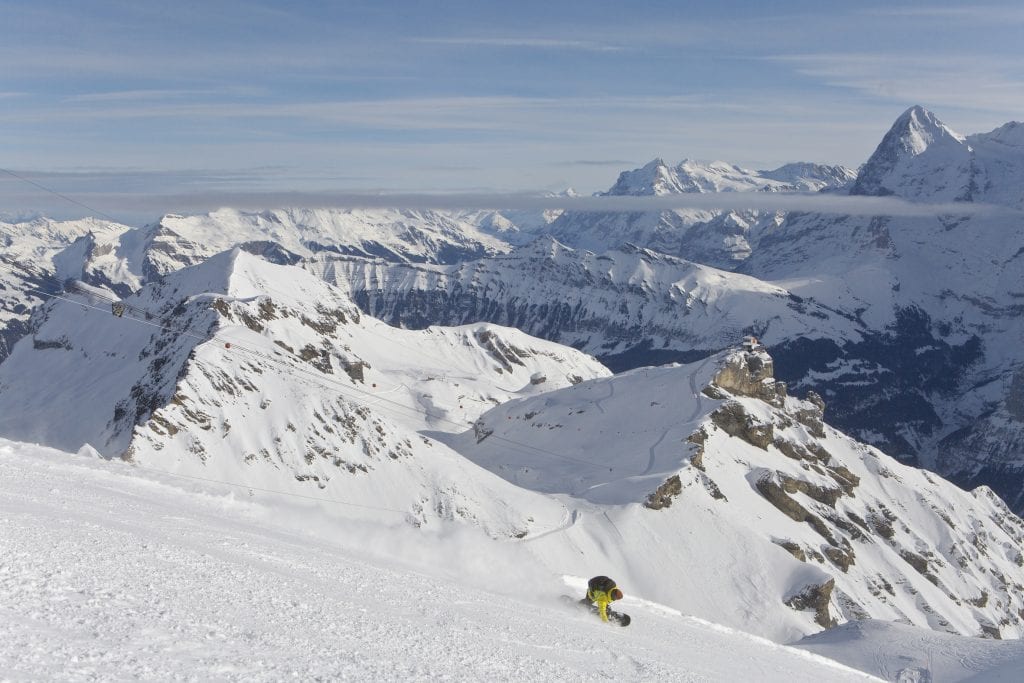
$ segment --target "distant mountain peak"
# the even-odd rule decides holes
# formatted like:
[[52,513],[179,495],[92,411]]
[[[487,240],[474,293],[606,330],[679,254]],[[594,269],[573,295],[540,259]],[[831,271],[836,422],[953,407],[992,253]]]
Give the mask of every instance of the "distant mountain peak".
[[936,142],[955,141],[958,145],[965,142],[965,137],[954,131],[936,117],[933,113],[919,105],[915,105],[904,112],[896,121],[890,131],[899,135],[896,141],[900,144],[906,152],[915,155],[919,154]]
[[619,196],[660,196],[672,194],[759,191],[816,191],[844,187],[854,178],[854,172],[843,167],[815,164],[807,162],[788,164],[772,171],[755,171],[721,160],[705,161],[686,158],[674,166],[669,166],[659,157],[638,169],[622,172],[614,186],[604,195]]
[[952,129],[923,107],[916,105],[907,110],[897,118],[872,155],[862,168],[851,190],[851,194],[877,196],[896,195],[912,199],[951,200],[971,200],[974,188],[972,150],[965,137]]
[[620,174],[616,183],[606,194],[620,196],[624,195],[641,196],[674,194],[686,191],[680,185],[671,168],[660,158],[655,158],[642,167],[631,171],[625,171]]

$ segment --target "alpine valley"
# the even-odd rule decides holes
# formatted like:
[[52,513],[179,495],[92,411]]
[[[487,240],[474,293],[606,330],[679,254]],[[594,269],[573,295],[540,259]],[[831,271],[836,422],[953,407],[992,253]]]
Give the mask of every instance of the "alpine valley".
[[[548,601],[603,572],[624,586],[635,626],[664,621],[679,638],[681,615],[818,652],[875,675],[933,675],[918,653],[893,654],[894,643],[928,642],[955,652],[954,636],[1019,639],[1024,631],[1024,499],[1024,124],[964,138],[918,106],[901,115],[860,171],[807,163],[756,172],[721,162],[652,163],[621,174],[607,195],[668,196],[690,193],[813,193],[840,198],[893,196],[936,210],[884,216],[754,210],[664,210],[645,212],[282,209],[168,216],[140,228],[94,219],[0,222],[0,434],[4,469],[25,460],[24,495],[45,506],[32,481],[63,458],[90,463],[82,486],[101,488],[127,471],[166,482],[204,482],[207,498],[230,486],[250,504],[273,510],[281,499],[309,507],[293,524],[315,536],[322,518],[354,533],[471,536],[473,553],[504,558],[495,575],[533,581],[528,601]],[[1018,643],[988,643],[984,659],[996,674],[1024,663]],[[40,613],[27,589],[3,609],[28,622]],[[713,678],[740,675],[725,658],[702,660]],[[445,561],[406,559],[418,572],[447,577]],[[964,653],[958,681],[987,670]],[[871,638],[874,655],[838,645]],[[385,594],[367,574],[361,586]]]

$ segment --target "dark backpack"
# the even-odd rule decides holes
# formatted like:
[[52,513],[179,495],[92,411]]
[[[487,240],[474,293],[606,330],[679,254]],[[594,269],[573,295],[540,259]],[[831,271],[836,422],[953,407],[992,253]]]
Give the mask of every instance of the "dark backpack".
[[597,576],[590,579],[588,583],[588,592],[594,593],[598,591],[608,593],[614,588],[616,587],[616,582],[606,576]]

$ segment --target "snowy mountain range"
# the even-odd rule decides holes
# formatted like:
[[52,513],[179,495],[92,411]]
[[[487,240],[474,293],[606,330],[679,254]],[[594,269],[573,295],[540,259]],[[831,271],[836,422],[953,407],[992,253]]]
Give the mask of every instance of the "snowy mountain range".
[[[257,486],[304,490],[312,485],[361,504],[403,510],[412,499],[422,517],[465,515],[505,525],[511,535],[532,527],[526,518],[481,513],[477,505],[511,507],[504,499],[517,494],[497,479],[468,501],[459,482],[473,482],[464,459],[416,435],[418,429],[461,429],[483,408],[535,389],[539,382],[555,387],[609,373],[602,365],[574,350],[485,324],[405,333],[364,317],[347,298],[320,280],[296,268],[275,265],[237,249],[172,274],[123,301],[128,311],[115,318],[108,303],[87,291],[44,305],[30,321],[32,332],[0,367],[0,434],[74,451],[88,444],[104,455],[177,471],[229,474]],[[536,503],[531,514],[546,522],[545,507],[561,514],[561,507]],[[53,420],[55,414],[76,414],[75,420]]]
[[1020,341],[1024,336],[1024,216],[1020,213],[1024,143],[1018,124],[1008,124],[990,133],[965,137],[952,132],[927,111],[916,106],[899,118],[862,170],[852,192],[891,193],[907,199],[935,201],[957,200],[967,205],[985,202],[975,213],[926,217],[839,217],[810,214],[792,215],[771,235],[765,237],[739,271],[786,286],[796,295],[854,315],[876,333],[870,341],[795,339],[773,349],[785,380],[823,389],[834,408],[833,421],[893,454],[925,466],[968,486],[989,482],[1017,511],[1024,509],[1024,470],[1020,467],[1024,439],[1024,412],[1020,411],[1024,357]]
[[795,337],[859,339],[869,330],[853,316],[806,301],[778,285],[629,245],[600,254],[569,248],[550,238],[543,238],[502,256],[446,266],[424,264],[399,266],[382,262],[325,255],[305,262],[303,267],[347,290],[362,310],[382,319],[413,328],[435,324],[458,325],[481,319],[515,327],[538,336],[589,351],[615,370],[700,357],[735,344],[745,334],[758,334],[769,346]]
[[[1024,127],[1011,122],[990,133],[963,137],[918,106],[900,116],[851,186],[846,168],[794,163],[772,171],[747,171],[728,164],[685,161],[672,168],[658,160],[622,175],[609,193],[810,189],[898,196],[920,202],[954,200],[979,205],[978,213],[929,217],[866,217],[774,212],[666,211],[631,213],[545,212],[447,212],[300,210],[248,212],[224,210],[201,216],[168,216],[140,230],[96,220],[4,224],[0,257],[0,361],[25,331],[30,308],[72,278],[123,296],[160,277],[237,244],[280,263],[300,263],[344,288],[366,310],[393,324],[412,327],[489,321],[513,326],[594,353],[615,369],[698,357],[733,344],[742,333],[760,334],[774,352],[780,377],[798,387],[814,387],[828,399],[835,424],[901,458],[929,467],[965,485],[989,483],[1017,510],[1024,510],[1024,470],[1020,464],[1022,368],[1019,320],[1024,242],[1020,210],[1024,173]],[[755,278],[787,300],[785,306],[738,303],[730,288],[749,293],[752,282],[721,271],[712,278],[722,289],[677,279],[682,271],[664,255],[681,254],[692,264],[717,265]],[[646,254],[638,271],[620,253],[638,250]],[[359,259],[374,255],[389,267]],[[694,331],[698,308],[706,320]],[[551,246],[552,237],[572,249]]]
[[[724,244],[709,227],[733,224],[737,248],[731,274],[719,270],[704,288],[687,281],[679,263],[650,251],[677,253],[681,239],[690,241],[690,262],[715,263],[675,212],[588,215],[566,213],[552,223],[549,232],[585,249],[550,248],[550,243],[445,269],[321,260],[311,267],[337,282],[348,273],[353,298],[367,310],[395,324],[414,326],[484,319],[512,325],[593,353],[617,370],[655,362],[691,359],[734,343],[742,333],[761,336],[774,353],[780,377],[798,388],[814,388],[827,398],[835,424],[888,452],[946,475],[966,486],[989,483],[1018,511],[1024,510],[1024,468],[1020,465],[1024,438],[1024,361],[1021,299],[1024,295],[1024,219],[1019,212],[1024,151],[1018,124],[1008,124],[991,133],[963,137],[917,106],[900,117],[859,174],[852,193],[894,194],[909,200],[977,204],[977,212],[958,215],[864,217],[795,213],[744,224],[734,211],[702,224],[698,233],[706,244]],[[664,164],[654,164],[620,178],[619,189],[652,192],[681,191],[682,185]],[[750,281],[774,291],[783,309],[750,296]],[[639,269],[614,246],[630,241],[629,251],[648,249]]]
[[[1010,511],[1024,509],[1024,218],[1024,127],[1012,123],[986,134],[961,136],[921,107],[902,114],[857,175],[843,168],[794,163],[772,171],[749,171],[724,163],[654,163],[622,174],[606,195],[656,195],[689,192],[807,192],[896,197],[935,207],[934,215],[868,217],[768,211],[545,212],[280,210],[165,217],[141,229],[98,220],[0,222],[0,437],[123,462],[135,470],[235,487],[251,498],[292,496],[317,507],[341,506],[346,521],[435,532],[468,528],[561,576],[587,577],[599,566],[652,604],[785,643],[836,625],[878,619],[959,635],[1018,638],[1024,629],[1024,523]],[[973,490],[969,492],[888,456],[927,467]],[[743,335],[756,335],[765,346],[736,350]],[[978,209],[951,215],[944,201]]]
[[[238,246],[281,263],[292,263],[319,253],[385,257],[395,262],[445,263],[507,251],[511,245],[453,213],[386,210],[287,209],[252,212],[224,209],[203,215],[191,216],[166,215],[153,224],[138,229],[98,219],[59,221],[38,218],[16,223],[0,223],[0,362],[7,356],[13,343],[25,333],[29,310],[47,294],[58,294],[69,280],[80,281],[125,296],[169,273],[200,262],[220,252]],[[486,216],[492,223],[499,221],[500,215],[492,212]],[[471,214],[482,222],[485,215]],[[506,232],[519,230],[506,225]]]
[[360,312],[343,291],[294,265],[278,265],[237,248],[168,275],[122,300],[119,316],[101,290],[86,288],[36,309],[26,336],[0,366],[0,435],[125,461],[143,468],[344,504],[358,520],[400,519],[419,528],[461,522],[505,542],[525,542],[550,569],[585,577],[596,563],[646,596],[677,610],[785,642],[850,619],[883,618],[965,635],[1020,636],[1024,579],[1024,524],[987,488],[969,494],[827,428],[818,396],[786,397],[765,351],[723,352],[691,365],[641,369],[613,377],[604,366],[578,351],[488,323],[415,331],[392,328]]
[[[771,211],[733,211],[679,209],[667,211],[627,213],[564,212],[544,232],[568,246],[601,253],[630,243],[670,255],[725,269],[733,269],[750,255],[752,247],[763,233],[772,231],[782,219],[782,213]],[[804,163],[788,164],[772,171],[750,171],[722,161],[709,162],[685,161],[671,167],[659,158],[641,168],[621,173],[617,181],[603,196],[661,196],[690,193],[741,192],[802,192],[841,191],[852,182],[856,173],[843,167]]]
[[843,188],[856,179],[856,173],[846,167],[806,163],[791,163],[770,171],[751,171],[723,161],[701,162],[687,159],[672,167],[659,158],[638,169],[621,173],[617,181],[605,195],[612,196],[660,196],[683,193],[731,192],[740,191],[782,192],[833,190]]

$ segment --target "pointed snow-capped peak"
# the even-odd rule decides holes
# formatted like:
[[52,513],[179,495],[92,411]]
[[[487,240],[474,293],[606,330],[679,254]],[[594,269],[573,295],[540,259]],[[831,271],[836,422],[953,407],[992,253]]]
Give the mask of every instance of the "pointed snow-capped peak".
[[901,150],[912,155],[922,154],[930,145],[937,144],[950,143],[961,144],[965,142],[965,137],[954,131],[941,121],[931,112],[916,104],[901,115],[890,130],[890,134],[896,134],[894,143],[899,145]]
[[656,158],[641,168],[620,173],[618,180],[608,192],[603,194],[607,196],[659,196],[678,193],[686,191],[680,185],[672,169],[660,158]]
[[946,200],[972,200],[975,189],[974,173],[972,161],[973,153],[965,138],[942,122],[931,112],[920,106],[913,106],[897,119],[861,170],[851,190],[851,194],[876,196],[895,195],[911,199]]

